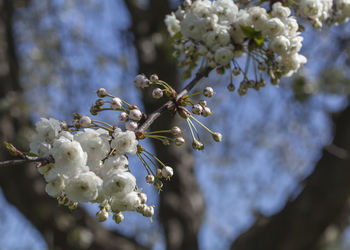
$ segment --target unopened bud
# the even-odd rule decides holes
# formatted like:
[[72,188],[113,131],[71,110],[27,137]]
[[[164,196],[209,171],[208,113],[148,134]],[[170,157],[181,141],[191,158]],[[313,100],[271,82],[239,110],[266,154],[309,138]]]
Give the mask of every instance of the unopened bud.
[[153,184],[155,180],[155,179],[154,175],[152,175],[150,174],[146,176],[146,183],[151,184]]
[[192,144],[192,147],[197,150],[203,150],[204,148],[204,144],[201,142],[197,140],[194,140]]
[[199,103],[203,108],[207,106],[207,101],[204,100],[200,100]]
[[104,105],[106,101],[102,99],[98,99],[97,101],[96,99],[95,105],[99,106],[99,107]]
[[68,207],[70,210],[74,210],[77,209],[78,205],[78,202],[71,202],[68,206]]
[[222,140],[222,134],[218,132],[216,132],[212,134],[213,139],[217,142],[221,142]]
[[159,81],[159,78],[157,74],[152,74],[150,77],[150,81],[152,82],[156,82]]
[[235,85],[231,82],[227,87],[227,89],[231,92],[233,92],[235,89]]
[[101,88],[97,90],[96,93],[98,97],[103,97],[101,98],[108,96],[108,93],[105,88]]
[[208,86],[209,87],[206,87],[203,91],[203,95],[209,98],[213,96],[214,95],[214,91],[213,88]]
[[99,106],[95,105],[92,105],[91,109],[90,107],[90,113],[93,115],[97,115],[100,110]]
[[162,173],[161,169],[157,168],[156,173],[156,175],[158,178],[162,178]]
[[142,112],[138,109],[134,109],[130,111],[129,116],[130,119],[135,121],[139,121],[142,117]]
[[134,131],[136,130],[138,126],[137,122],[133,121],[129,121],[125,123],[125,126],[126,130]]
[[161,191],[161,190],[163,186],[163,182],[161,180],[157,179],[154,183],[154,185],[153,183],[154,187],[160,191]]
[[181,146],[185,143],[185,139],[182,137],[179,137],[175,138],[175,145],[177,146]]
[[178,126],[174,126],[173,128],[172,126],[171,133],[174,135],[180,135],[182,132],[180,128]]
[[212,113],[209,107],[204,107],[202,114],[202,116],[206,117],[212,114]]
[[135,83],[137,87],[144,88],[149,86],[149,80],[142,74],[140,74],[136,76],[134,80]]
[[241,70],[237,67],[235,67],[232,72],[234,74],[232,75],[238,76],[241,72]]
[[79,120],[79,124],[81,128],[86,128],[90,127],[92,121],[91,120],[89,116],[84,116]]
[[186,119],[190,117],[191,115],[189,111],[184,107],[180,106],[179,108],[178,106],[178,113],[182,118]]
[[111,102],[111,107],[114,111],[115,110],[121,109],[122,105],[122,100],[120,98],[116,97],[114,97]]
[[118,118],[118,119],[120,122],[124,122],[128,121],[128,117],[129,117],[127,113],[125,112],[121,112]]
[[141,204],[145,204],[147,201],[147,195],[144,193],[138,193],[138,195],[141,201]]
[[200,115],[202,113],[203,109],[203,108],[200,104],[196,104],[192,106],[192,113],[198,115]]
[[159,88],[155,88],[152,93],[152,97],[156,99],[158,99],[162,97],[163,95],[163,91]]
[[170,179],[173,175],[173,168],[172,168],[168,166],[167,166],[163,168],[162,171],[162,175],[166,180],[170,180]]
[[146,208],[144,209],[142,214],[146,217],[152,217],[154,214],[154,210],[153,206],[146,206]]
[[105,210],[107,209],[102,209],[96,213],[96,217],[99,222],[102,222],[107,220],[109,215],[107,211]]
[[117,212],[119,213],[115,213],[113,216],[113,220],[118,224],[121,223],[124,219],[124,214],[123,216],[122,212]]

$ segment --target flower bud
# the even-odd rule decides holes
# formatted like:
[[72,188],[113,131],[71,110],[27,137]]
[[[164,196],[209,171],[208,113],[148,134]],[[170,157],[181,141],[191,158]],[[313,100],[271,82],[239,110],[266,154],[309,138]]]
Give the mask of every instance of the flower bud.
[[134,109],[130,111],[129,116],[130,119],[135,121],[139,121],[142,117],[142,112],[138,109]]
[[108,93],[105,88],[101,88],[96,91],[97,96],[102,98],[108,96]]
[[124,122],[128,121],[129,115],[125,112],[121,112],[118,118],[118,119],[120,122]]
[[136,211],[139,213],[143,214],[147,206],[146,204],[142,204],[136,208]]
[[116,97],[114,97],[111,102],[111,107],[114,111],[115,110],[121,109],[122,105],[122,100],[120,98]]
[[180,106],[178,108],[178,113],[182,118],[186,119],[190,117],[191,116],[190,112],[184,107]]
[[175,138],[175,145],[177,146],[181,146],[185,143],[185,139],[182,137],[179,137]]
[[154,175],[152,175],[150,174],[146,176],[146,183],[151,184],[153,184],[155,180],[155,179]]
[[152,82],[156,82],[159,81],[159,78],[157,74],[152,74],[150,77],[150,81]]
[[216,132],[212,134],[213,139],[217,142],[221,142],[222,140],[222,134],[218,132]]
[[93,115],[97,115],[100,110],[99,106],[95,105],[92,105],[90,109],[90,113]]
[[162,171],[162,175],[166,180],[170,180],[170,179],[173,175],[173,168],[172,168],[168,166],[167,166],[163,168]]
[[138,195],[141,201],[141,204],[145,204],[147,201],[147,195],[144,193],[138,193]]
[[68,207],[70,210],[74,210],[77,209],[78,205],[78,202],[71,202],[68,206]]
[[146,217],[152,217],[154,214],[154,210],[153,206],[146,206],[144,210],[143,209],[142,214]]
[[192,147],[197,150],[203,150],[204,148],[204,144],[201,142],[195,139],[192,144]]
[[65,130],[64,131],[68,130],[68,125],[66,121],[61,121],[60,124],[61,130]]
[[170,145],[170,143],[169,139],[162,139],[162,141],[163,145],[168,146]]
[[227,87],[227,89],[231,92],[233,92],[235,89],[235,85],[231,82]]
[[138,126],[137,122],[133,121],[129,121],[125,123],[125,126],[126,130],[134,131],[136,130]]
[[161,180],[157,179],[154,183],[154,185],[153,183],[154,187],[160,191],[161,191],[161,190],[163,186],[163,182]]
[[200,115],[202,113],[203,109],[203,108],[200,104],[196,104],[192,106],[192,113],[198,115]]
[[124,219],[124,214],[123,216],[122,212],[117,212],[119,213],[115,213],[113,216],[113,220],[118,224],[121,223]]
[[238,67],[234,67],[233,72],[232,70],[233,75],[238,76],[241,72],[241,71]]
[[203,95],[209,98],[213,96],[214,95],[214,91],[212,87],[207,86],[203,91]]
[[79,120],[79,124],[81,128],[86,128],[90,127],[92,121],[91,120],[89,116],[84,116]]
[[99,106],[100,107],[104,105],[106,101],[102,99],[97,99],[95,103],[95,105]]
[[135,83],[137,87],[144,88],[149,86],[149,80],[142,74],[140,74],[136,76],[134,80]]
[[158,99],[162,97],[163,95],[163,91],[159,88],[155,88],[152,93],[152,97],[156,99]]
[[109,215],[107,211],[105,210],[107,209],[102,209],[96,213],[96,217],[99,222],[102,222],[107,220]]
[[161,169],[157,168],[156,173],[156,175],[158,178],[162,178],[162,173]]
[[180,135],[182,132],[180,128],[178,126],[174,126],[173,128],[172,126],[171,133],[174,135]]
[[207,101],[204,100],[200,100],[199,103],[203,108],[207,106]]
[[212,114],[212,113],[209,107],[204,107],[202,114],[202,116],[206,117]]

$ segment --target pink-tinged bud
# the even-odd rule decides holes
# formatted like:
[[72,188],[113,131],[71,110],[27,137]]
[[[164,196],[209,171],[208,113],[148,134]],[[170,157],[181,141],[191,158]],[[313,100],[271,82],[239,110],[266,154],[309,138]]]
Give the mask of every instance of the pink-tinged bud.
[[152,93],[152,97],[156,99],[158,99],[162,97],[163,95],[163,91],[159,88],[155,88]]
[[130,119],[135,121],[139,121],[142,117],[142,112],[138,109],[134,109],[130,111],[129,116]]
[[168,166],[167,166],[163,168],[162,171],[162,175],[166,180],[170,180],[170,179],[173,175],[173,168],[172,168]]
[[190,117],[191,115],[189,111],[184,107],[183,106],[179,106],[178,109],[178,113],[182,118],[186,119]]
[[174,135],[180,135],[182,132],[180,128],[178,126],[174,126],[173,128],[172,126],[171,133]]
[[200,115],[202,113],[203,109],[203,108],[200,104],[197,104],[193,105],[192,109],[192,113],[198,115]]
[[207,106],[207,101],[204,100],[200,100],[199,103],[203,108]]
[[118,119],[120,122],[124,122],[128,121],[129,116],[128,115],[126,112],[121,112],[118,118]]
[[114,97],[111,102],[111,107],[113,110],[117,110],[121,109],[122,105],[122,100],[120,98],[116,97]]
[[119,213],[115,213],[113,216],[113,220],[118,224],[121,223],[124,219],[124,214],[123,216],[122,212],[117,212]]
[[101,88],[97,90],[96,93],[98,97],[104,97],[108,96],[108,93],[105,88]]
[[212,114],[212,113],[209,107],[204,107],[202,114],[205,118],[206,117]]
[[222,134],[218,132],[216,132],[212,134],[213,139],[217,142],[221,142],[222,140]]
[[206,87],[203,91],[203,95],[209,98],[213,96],[214,95],[214,91],[213,88],[208,86],[209,87]]
[[177,146],[181,146],[185,143],[185,139],[182,137],[177,137],[175,140],[175,145]]
[[153,184],[155,180],[155,177],[154,176],[150,174],[151,175],[147,175],[146,178],[146,183],[151,184]]
[[134,131],[136,130],[138,126],[137,122],[133,121],[129,121],[125,123],[125,126],[126,130]]
[[99,222],[102,222],[107,220],[109,215],[107,211],[105,210],[107,209],[102,209],[96,213],[96,217]]
[[152,82],[156,82],[159,81],[159,78],[157,74],[152,74],[150,77],[150,81]]
[[84,116],[79,120],[79,124],[81,128],[86,128],[90,127],[92,121],[91,120],[89,116]]

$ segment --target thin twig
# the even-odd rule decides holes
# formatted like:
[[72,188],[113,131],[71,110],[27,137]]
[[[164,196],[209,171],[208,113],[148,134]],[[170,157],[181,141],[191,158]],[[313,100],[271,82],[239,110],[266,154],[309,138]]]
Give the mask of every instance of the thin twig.
[[[139,127],[138,132],[143,132],[148,129],[153,122],[165,111],[166,111],[169,106],[175,103],[173,102],[175,101],[170,100],[164,104],[159,108],[148,116],[148,119]],[[176,100],[177,101],[184,96],[193,89],[198,82],[203,78],[208,76],[212,69],[213,68],[207,67],[209,68],[206,68],[202,71],[196,74],[195,78],[187,84],[179,94],[177,95]]]
[[26,163],[31,162],[35,162],[48,163],[53,162],[53,158],[49,156],[50,157],[32,157],[26,156],[26,158],[25,159],[21,159],[9,160],[0,162],[0,167],[4,167],[17,165]]

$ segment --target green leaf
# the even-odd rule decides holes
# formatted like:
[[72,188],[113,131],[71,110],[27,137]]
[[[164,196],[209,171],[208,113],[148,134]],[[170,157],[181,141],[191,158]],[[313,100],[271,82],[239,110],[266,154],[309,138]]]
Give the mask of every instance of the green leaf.
[[4,142],[5,146],[7,150],[8,150],[10,154],[16,156],[18,155],[18,150],[13,146],[14,145],[5,141]]
[[262,46],[265,40],[262,36],[260,37],[258,37],[254,38],[255,43],[260,47],[261,46]]
[[172,44],[173,44],[175,40],[182,38],[182,34],[180,31],[178,32],[172,36],[169,40],[169,43]]
[[254,30],[255,29],[249,26],[241,26],[241,28],[243,32],[248,38],[253,38],[251,39],[255,38],[257,32]]
[[37,157],[39,156],[35,154],[30,152],[23,152],[24,155],[32,157]]

